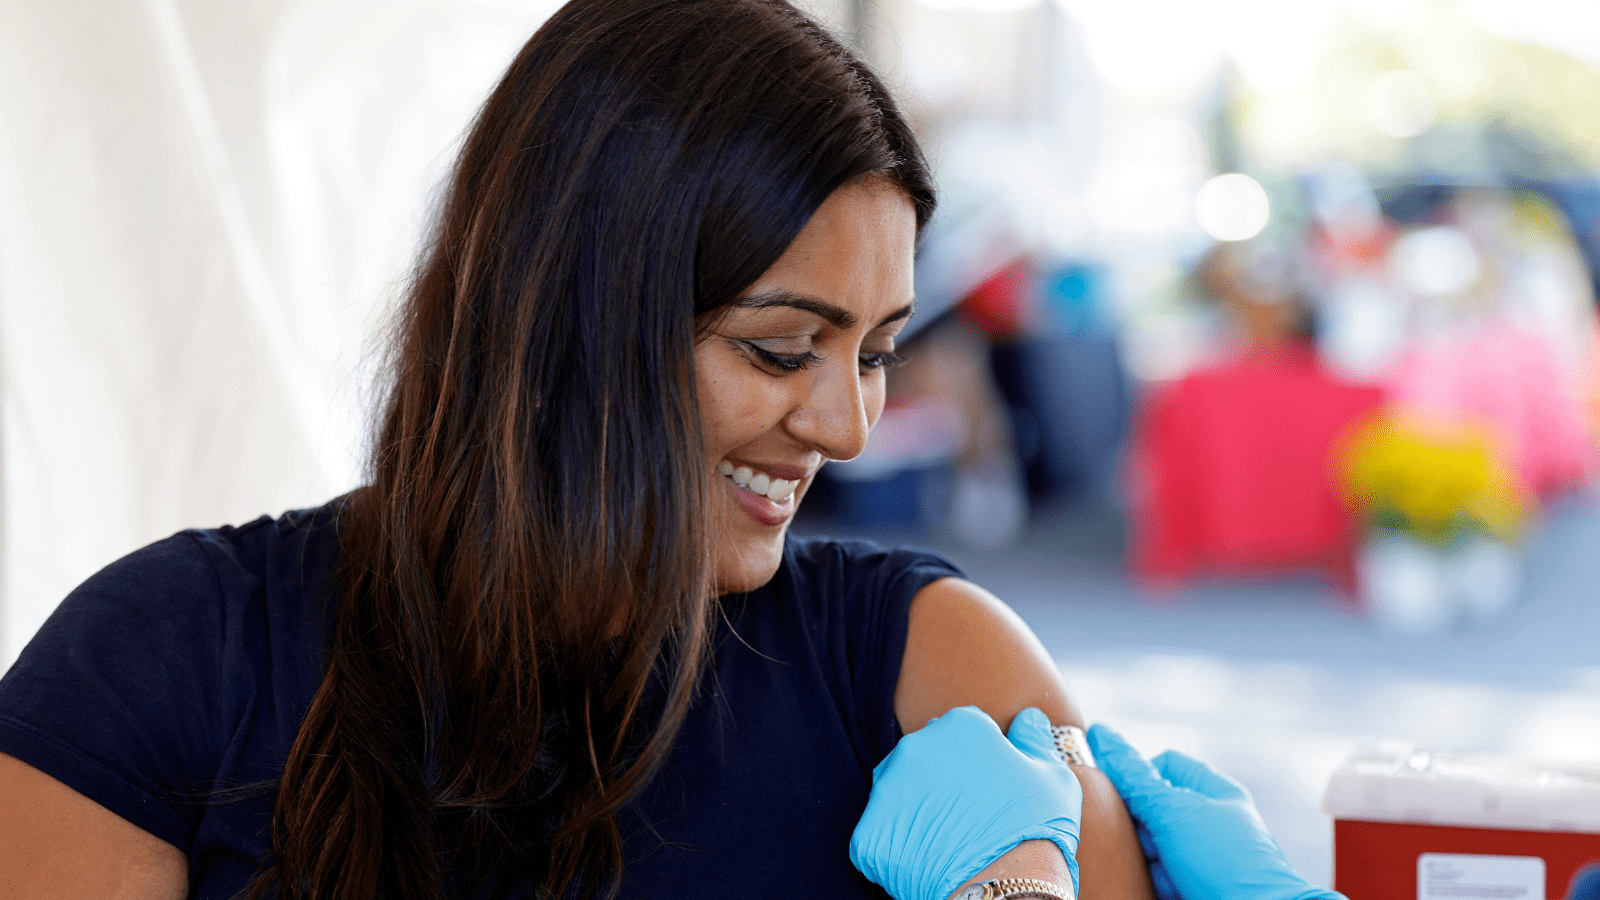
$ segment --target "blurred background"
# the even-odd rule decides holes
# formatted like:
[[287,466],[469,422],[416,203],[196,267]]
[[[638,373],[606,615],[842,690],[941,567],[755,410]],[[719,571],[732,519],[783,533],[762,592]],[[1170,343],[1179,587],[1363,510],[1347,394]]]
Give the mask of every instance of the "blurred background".
[[[1053,651],[1089,717],[1114,723],[1147,752],[1170,746],[1208,757],[1246,782],[1295,865],[1315,881],[1329,878],[1331,828],[1318,803],[1329,774],[1355,746],[1383,740],[1600,767],[1600,501],[1593,492],[1600,407],[1600,70],[1600,6],[1536,0],[810,0],[801,4],[854,44],[895,86],[934,158],[943,204],[918,257],[919,313],[903,343],[912,361],[891,373],[891,401],[863,457],[825,470],[796,529],[930,545],[1019,610]],[[357,484],[381,336],[467,118],[553,3],[532,0],[0,0],[0,665],[9,664],[63,594],[109,560],[174,531],[319,503]]]

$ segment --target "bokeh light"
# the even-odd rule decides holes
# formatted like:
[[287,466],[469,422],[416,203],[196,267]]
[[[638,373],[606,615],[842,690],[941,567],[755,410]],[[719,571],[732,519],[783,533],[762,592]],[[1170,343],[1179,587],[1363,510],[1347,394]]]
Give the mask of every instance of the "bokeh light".
[[1425,296],[1448,296],[1464,290],[1474,282],[1479,273],[1478,255],[1467,236],[1459,229],[1451,226],[1436,226],[1413,231],[1397,240],[1391,252],[1390,263],[1401,284],[1415,293]]
[[1240,241],[1255,237],[1264,229],[1270,219],[1270,204],[1265,190],[1254,178],[1242,173],[1232,173],[1217,176],[1209,180],[1200,188],[1195,201],[1195,215],[1202,228],[1211,236],[1221,241]]
[[1426,81],[1413,70],[1396,70],[1381,75],[1373,84],[1368,95],[1368,112],[1373,124],[1381,134],[1397,138],[1410,138],[1421,134],[1434,124],[1436,108],[1432,93]]

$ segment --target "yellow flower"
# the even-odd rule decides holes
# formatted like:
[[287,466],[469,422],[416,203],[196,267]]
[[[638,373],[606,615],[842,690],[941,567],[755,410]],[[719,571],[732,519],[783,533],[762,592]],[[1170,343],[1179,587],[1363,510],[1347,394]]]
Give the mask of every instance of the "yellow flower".
[[1469,425],[1443,425],[1389,413],[1372,418],[1351,432],[1336,454],[1337,477],[1345,498],[1372,524],[1401,528],[1429,541],[1448,541],[1461,529],[1481,530],[1507,540],[1514,539],[1525,521],[1531,505],[1522,488],[1504,465],[1491,432]]

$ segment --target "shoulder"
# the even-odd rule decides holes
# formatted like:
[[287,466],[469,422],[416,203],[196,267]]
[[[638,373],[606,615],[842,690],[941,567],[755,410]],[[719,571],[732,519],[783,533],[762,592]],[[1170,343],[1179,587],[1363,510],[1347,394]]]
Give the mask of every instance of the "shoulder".
[[893,708],[894,689],[904,655],[909,611],[915,596],[930,583],[959,576],[961,571],[940,555],[915,549],[888,547],[860,540],[789,537],[782,565],[761,596],[739,603],[733,620],[742,634],[771,658],[807,662],[802,667],[784,667],[785,678],[797,678],[802,670],[815,672],[843,721],[850,724],[852,742],[867,773],[901,736]]
[[858,601],[889,595],[902,595],[906,604],[925,585],[942,578],[962,576],[961,570],[946,558],[930,551],[905,547],[888,547],[864,540],[823,537],[791,537],[787,543],[781,577],[787,577],[811,593],[825,596],[842,595]]
[[962,577],[961,569],[937,553],[913,548],[884,546],[866,540],[810,537],[789,539],[785,549],[784,561],[771,585],[792,613],[830,634],[829,643],[861,649],[870,645],[869,657],[891,659],[896,669],[904,642],[909,611],[915,596],[927,586],[942,579]]
[[34,643],[47,643],[54,638],[68,638],[76,643],[123,640],[132,628],[135,635],[163,638],[152,645],[175,650],[181,637],[195,638],[194,628],[227,626],[227,619],[275,595],[302,592],[325,581],[338,547],[333,533],[334,503],[320,508],[290,512],[276,518],[263,516],[245,525],[186,530],[139,549],[106,566],[69,594],[41,629]]
[[169,540],[186,540],[206,561],[219,578],[226,582],[230,576],[249,577],[267,588],[291,588],[311,585],[325,580],[337,556],[339,514],[345,502],[343,496],[320,507],[290,511],[275,518],[264,515],[244,525],[185,530]]
[[339,500],[322,507],[260,518],[245,525],[183,531],[135,551],[108,565],[71,592],[48,618],[0,684],[0,698],[15,703],[22,696],[33,697],[67,677],[82,679],[99,672],[111,679],[120,668],[135,681],[190,676],[216,683],[225,656],[238,661],[237,645],[269,642],[286,629],[319,625],[326,606],[325,588],[338,552],[335,523]]
[[280,724],[297,722],[296,711],[320,678],[320,626],[326,611],[322,575],[336,551],[328,507],[237,526],[181,532],[114,561],[73,591],[55,610],[0,681],[0,751],[29,764],[176,847],[186,847],[200,814],[194,804],[173,798],[193,797],[216,779],[223,759],[243,760],[281,745]]
[[928,583],[917,592],[910,609],[904,658],[895,693],[895,712],[903,729],[909,732],[924,726],[928,720],[958,706],[977,705],[1005,726],[1018,711],[1033,705],[1044,710],[1053,722],[1083,726],[1051,655],[1019,616],[995,595],[965,579],[949,578]]
[[307,566],[330,560],[337,544],[334,533],[339,499],[321,507],[290,511],[275,518],[264,515],[242,525],[187,529],[136,550],[104,567],[68,596],[116,590],[137,594],[140,588],[182,586],[197,589],[213,588],[232,575],[243,574],[301,580],[311,577]]

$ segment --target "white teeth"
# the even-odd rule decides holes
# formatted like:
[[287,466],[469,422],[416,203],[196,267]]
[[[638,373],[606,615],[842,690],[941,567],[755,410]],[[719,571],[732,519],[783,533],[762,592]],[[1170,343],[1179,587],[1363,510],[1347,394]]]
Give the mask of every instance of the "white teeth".
[[766,497],[775,503],[783,503],[791,497],[800,483],[800,479],[790,480],[775,478],[765,473],[760,473],[748,466],[737,466],[725,459],[719,462],[717,469],[719,473],[752,492]]
[[781,503],[787,500],[793,493],[798,484],[798,480],[789,480],[777,479],[772,481],[767,493],[768,498],[775,502]]

